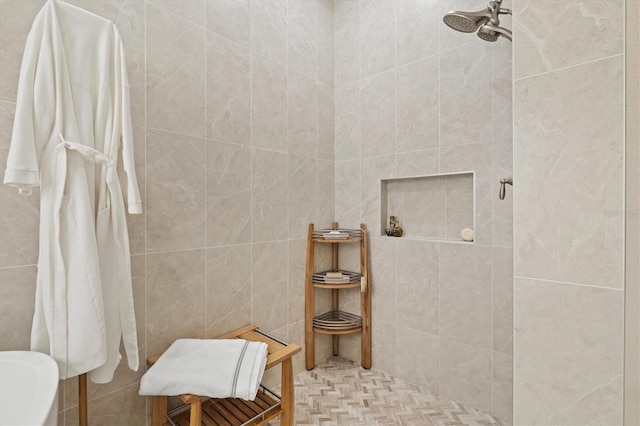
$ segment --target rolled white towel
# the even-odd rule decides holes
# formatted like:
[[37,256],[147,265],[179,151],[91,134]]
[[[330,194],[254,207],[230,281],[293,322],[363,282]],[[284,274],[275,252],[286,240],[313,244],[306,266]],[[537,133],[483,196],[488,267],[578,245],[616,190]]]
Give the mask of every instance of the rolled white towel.
[[268,345],[262,342],[251,342],[241,339],[177,339],[144,375],[141,380],[139,395],[165,395],[172,396],[184,394],[191,394],[216,398],[226,398],[230,397],[254,400],[265,369]]

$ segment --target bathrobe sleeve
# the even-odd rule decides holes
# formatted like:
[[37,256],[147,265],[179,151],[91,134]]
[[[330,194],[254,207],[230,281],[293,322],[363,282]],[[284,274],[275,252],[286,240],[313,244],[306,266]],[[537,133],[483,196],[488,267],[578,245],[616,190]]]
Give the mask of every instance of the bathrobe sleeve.
[[16,108],[12,138],[4,179],[6,185],[17,187],[22,195],[30,195],[32,187],[39,186],[39,169],[40,155],[50,136],[55,117],[55,88],[52,49],[44,23],[43,15],[41,14],[36,18],[27,39],[20,74],[16,103]]
[[131,214],[138,214],[142,213],[142,204],[138,186],[135,168],[134,155],[133,127],[130,112],[130,97],[126,63],[122,41],[119,40],[117,46],[116,59],[119,64],[119,68],[120,82],[119,86],[121,102],[120,108],[122,133],[121,138],[122,146],[122,170],[119,172],[122,177],[121,181],[126,182],[123,189],[127,202],[128,212]]

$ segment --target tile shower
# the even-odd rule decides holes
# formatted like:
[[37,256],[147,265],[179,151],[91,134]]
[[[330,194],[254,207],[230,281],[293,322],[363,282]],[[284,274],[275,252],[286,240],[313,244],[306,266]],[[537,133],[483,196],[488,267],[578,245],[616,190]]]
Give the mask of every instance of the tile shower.
[[[509,421],[511,398],[511,198],[498,203],[494,181],[511,174],[511,61],[509,44],[489,45],[441,27],[441,14],[462,2],[429,0],[400,2],[221,0],[153,1],[131,0],[72,0],[77,4],[116,22],[126,43],[136,131],[137,166],[145,199],[145,214],[130,221],[138,328],[143,355],[162,351],[176,336],[209,337],[252,320],[285,339],[302,343],[304,239],[306,223],[328,224],[334,217],[343,223],[367,222],[372,230],[374,367],[427,386],[445,397],[467,403]],[[476,171],[476,243],[468,245],[379,237],[379,179],[463,171]],[[0,256],[2,313],[11,312],[11,320],[1,326],[2,348],[27,348],[34,287],[37,232],[37,198],[17,198],[11,190],[1,188],[0,201],[4,214],[0,232],[5,237]],[[42,0],[0,0],[0,135],[4,154],[8,148],[19,62],[26,32]],[[140,375],[121,368],[111,385],[90,387],[91,418],[106,423],[144,424],[145,400],[135,396]],[[60,408],[70,425],[76,418],[75,380],[66,382]]]
[[[511,420],[512,365],[512,195],[509,189],[505,201],[498,200],[499,179],[512,175],[511,46],[505,39],[493,44],[483,42],[473,35],[457,33],[441,24],[442,16],[451,9],[479,9],[483,5],[467,1],[442,1],[358,2],[340,1],[335,3],[336,217],[340,223],[366,222],[371,230],[373,366],[436,391],[446,399],[459,401],[493,414],[508,424]],[[432,239],[380,237],[380,180],[475,171],[475,242],[469,245]],[[421,235],[421,231],[409,227],[422,212],[423,223],[432,223],[431,235],[450,238],[459,235],[460,226],[453,233],[444,231],[456,227],[455,215],[449,215],[438,225],[434,219],[445,197],[432,187],[417,197],[426,202],[417,209],[397,213],[407,235]],[[353,348],[353,360],[357,355],[357,339],[342,348]],[[511,27],[510,17],[503,18],[503,25]]]

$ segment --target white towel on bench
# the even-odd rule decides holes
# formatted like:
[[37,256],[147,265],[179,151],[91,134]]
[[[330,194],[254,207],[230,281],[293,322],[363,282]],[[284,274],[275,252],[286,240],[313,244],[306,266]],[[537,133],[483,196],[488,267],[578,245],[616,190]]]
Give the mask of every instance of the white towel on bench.
[[177,339],[144,375],[141,380],[139,395],[165,395],[172,396],[184,394],[190,394],[215,398],[241,398],[245,400],[254,400],[265,369],[268,345],[262,342],[251,342],[241,339]]

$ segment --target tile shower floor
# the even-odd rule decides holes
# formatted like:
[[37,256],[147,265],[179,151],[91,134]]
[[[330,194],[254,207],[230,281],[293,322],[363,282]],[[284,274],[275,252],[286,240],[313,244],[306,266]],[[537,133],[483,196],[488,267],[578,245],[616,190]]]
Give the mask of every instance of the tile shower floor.
[[[317,365],[312,371],[305,371],[295,376],[296,425],[350,426],[401,425],[419,426],[426,425],[496,425],[500,424],[494,417],[482,412],[451,401],[447,401],[428,391],[375,369],[366,370],[353,362],[337,356]],[[278,421],[270,423],[276,425]]]

